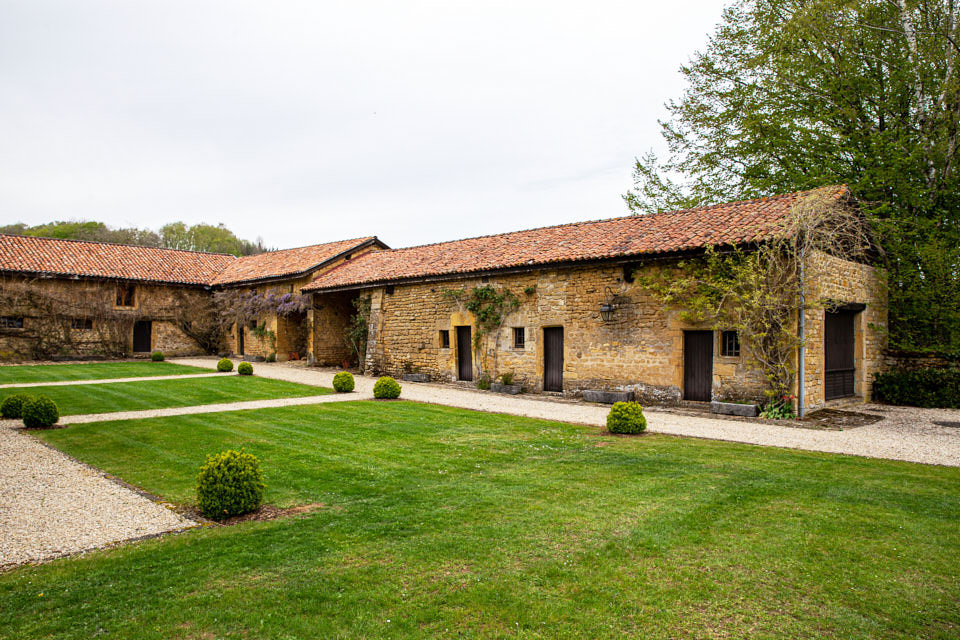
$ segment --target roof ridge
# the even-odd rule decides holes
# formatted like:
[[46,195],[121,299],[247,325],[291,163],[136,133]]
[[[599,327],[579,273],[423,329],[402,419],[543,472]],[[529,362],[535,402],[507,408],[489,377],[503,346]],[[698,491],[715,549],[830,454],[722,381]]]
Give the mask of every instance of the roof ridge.
[[604,218],[522,229],[513,231],[482,235],[397,248],[390,249],[389,252],[394,252],[431,247],[459,242],[501,237],[520,233],[542,231],[560,228],[568,228],[631,219],[638,219],[704,211],[717,208],[758,203],[765,201],[777,200],[797,195],[811,193],[836,187],[842,189],[846,188],[846,184],[841,185],[830,185],[823,187],[749,199],[705,205],[690,208],[656,212],[647,214],[634,214],[609,218]]
[[377,239],[377,236],[373,235],[374,236],[365,236],[361,237],[344,239],[299,246],[280,249],[273,249],[257,254],[253,254],[244,256],[240,256],[237,258],[247,258],[286,251],[293,251],[301,249],[305,249],[330,245],[351,242],[359,243]]
[[240,257],[227,253],[225,253],[173,248],[121,243],[104,241],[78,239],[72,238],[59,238],[44,236],[35,236],[18,234],[0,233],[0,237],[25,238],[33,240],[40,240],[57,241],[77,243],[136,248],[159,250],[164,251],[219,256],[225,256],[236,259]]

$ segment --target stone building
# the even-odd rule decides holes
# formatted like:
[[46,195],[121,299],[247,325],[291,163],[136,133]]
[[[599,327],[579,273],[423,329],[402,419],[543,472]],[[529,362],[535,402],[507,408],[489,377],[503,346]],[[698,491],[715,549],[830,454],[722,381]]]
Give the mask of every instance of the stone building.
[[[313,358],[318,364],[340,366],[356,359],[344,336],[359,298],[369,300],[365,367],[372,372],[397,375],[415,371],[436,380],[475,381],[484,375],[510,374],[528,390],[577,394],[586,390],[628,390],[644,402],[671,403],[717,399],[745,400],[762,397],[767,383],[734,334],[687,322],[679,309],[665,306],[641,284],[642,275],[679,265],[710,247],[752,249],[780,232],[795,210],[811,198],[826,198],[854,216],[859,212],[845,187],[831,188],[681,211],[572,224],[393,250],[373,236],[243,257],[161,249],[0,235],[0,275],[5,292],[25,283],[63,293],[90,290],[100,297],[97,319],[62,315],[57,321],[78,337],[110,325],[128,352],[201,353],[204,349],[182,308],[209,305],[212,298],[298,296],[307,303],[295,313],[260,312],[228,325],[217,349],[240,355]],[[796,390],[809,409],[846,398],[868,399],[873,375],[883,366],[887,316],[883,272],[872,265],[818,252],[808,258],[812,278],[803,283],[809,306],[796,328],[806,339],[793,364],[805,372]],[[0,310],[0,357],[30,357],[30,326],[42,323],[19,298],[5,293]],[[469,294],[478,288],[507,300],[501,324],[478,339],[479,319],[470,311]],[[68,346],[75,351],[103,351],[103,341],[74,339]]]
[[[689,401],[762,399],[767,382],[740,347],[738,335],[684,322],[680,310],[666,307],[639,284],[637,276],[703,253],[707,247],[751,247],[776,233],[807,198],[827,198],[856,216],[857,210],[845,186],[682,211],[565,225],[373,253],[322,273],[302,289],[314,292],[314,353],[319,363],[334,364],[350,356],[340,337],[350,316],[351,299],[369,295],[371,307],[366,362],[368,370],[396,375],[408,372],[427,374],[431,379],[471,381],[508,372],[529,390],[575,394],[588,390],[629,390],[641,401],[663,403]],[[887,311],[882,272],[873,266],[817,253],[817,281],[805,282],[807,300],[823,301],[804,313],[803,387],[807,409],[841,398],[869,398],[872,376],[882,367]],[[465,308],[462,294],[480,287],[515,298],[500,326],[477,341],[478,319]]]

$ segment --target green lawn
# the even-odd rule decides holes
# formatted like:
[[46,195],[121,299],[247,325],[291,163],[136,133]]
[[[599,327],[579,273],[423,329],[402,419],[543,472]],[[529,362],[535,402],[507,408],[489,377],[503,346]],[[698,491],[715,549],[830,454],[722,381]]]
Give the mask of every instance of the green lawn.
[[16,393],[48,396],[56,402],[62,415],[98,413],[200,405],[277,398],[322,395],[334,392],[330,389],[253,376],[239,376],[234,374],[214,377],[98,384],[54,386],[35,388],[14,388],[0,389],[0,400]]
[[209,373],[211,370],[164,362],[142,361],[144,362],[119,362],[75,364],[25,365],[0,366],[0,384],[8,384],[59,381],[103,379],[203,373]]
[[259,638],[622,638],[626,637],[955,638],[960,634],[960,494],[960,469],[929,466],[662,436],[616,438],[579,426],[410,403],[351,402],[303,407],[86,425],[37,435],[77,457],[175,501],[190,502],[195,475],[206,453],[241,445],[263,459],[268,501],[281,505],[322,502],[326,507],[305,517],[201,530],[0,574],[0,637]]

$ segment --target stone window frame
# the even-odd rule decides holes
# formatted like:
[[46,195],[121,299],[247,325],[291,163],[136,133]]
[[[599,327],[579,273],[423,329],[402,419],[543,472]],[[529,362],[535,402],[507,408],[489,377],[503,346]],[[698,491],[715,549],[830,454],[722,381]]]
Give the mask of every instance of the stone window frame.
[[88,331],[93,331],[93,322],[91,318],[71,318],[71,329],[75,330]]
[[518,350],[525,350],[526,346],[526,327],[512,327],[512,348]]
[[137,300],[137,288],[135,284],[119,282],[116,287],[116,291],[115,308],[135,308]]
[[439,329],[439,349],[450,349],[450,329]]
[[0,317],[0,328],[9,329],[24,329],[24,317],[22,316],[5,315]]
[[719,332],[720,349],[719,350],[720,356],[724,358],[737,359],[741,359],[742,350],[738,332],[734,330],[728,330]]

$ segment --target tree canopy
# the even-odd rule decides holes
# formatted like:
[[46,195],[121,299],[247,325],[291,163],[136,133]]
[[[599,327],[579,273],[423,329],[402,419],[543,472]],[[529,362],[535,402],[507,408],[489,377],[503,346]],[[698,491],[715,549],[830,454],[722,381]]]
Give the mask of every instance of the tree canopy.
[[260,237],[254,242],[239,238],[222,224],[215,225],[199,224],[189,226],[182,222],[170,223],[161,227],[159,233],[148,229],[130,228],[112,228],[99,221],[57,221],[34,226],[18,223],[0,227],[0,233],[19,235],[117,243],[142,246],[159,247],[232,254],[237,256],[261,253],[266,250]]
[[660,124],[670,155],[660,160],[650,152],[636,161],[634,189],[624,197],[633,212],[642,213],[847,183],[878,229],[890,275],[891,343],[894,347],[960,351],[960,180],[957,169],[960,120],[960,32],[960,12],[955,0],[740,0],[725,10],[722,22],[706,44],[681,71],[688,84],[683,96],[666,104],[671,116]]

